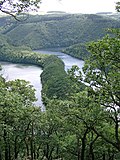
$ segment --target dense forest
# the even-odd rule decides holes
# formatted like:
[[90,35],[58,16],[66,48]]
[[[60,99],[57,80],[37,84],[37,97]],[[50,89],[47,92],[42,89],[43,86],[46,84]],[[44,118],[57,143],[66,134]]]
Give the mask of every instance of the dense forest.
[[63,52],[77,58],[84,60],[88,59],[90,55],[90,51],[89,53],[87,49],[87,44],[85,43],[80,43],[78,44],[72,45],[68,47],[67,47],[61,51]]
[[1,33],[7,36],[7,37],[11,43],[18,46],[23,45],[30,47],[33,49],[47,48],[66,47],[67,47],[74,44],[88,42],[92,40],[96,40],[101,38],[106,34],[106,30],[108,27],[111,28],[119,28],[120,26],[119,15],[118,17],[116,16],[113,18],[100,15],[84,14],[55,14],[57,15],[51,14],[47,14],[49,15],[41,15],[29,16],[29,18],[25,21],[16,21],[9,18],[3,17],[5,18],[0,18],[1,26]]
[[86,48],[86,42],[96,40],[101,38],[108,33],[107,29],[110,28],[119,28],[120,26],[120,15],[118,14],[114,14],[110,16],[102,14],[71,14],[61,13],[63,14],[59,14],[37,15],[33,15],[35,16],[29,15],[29,17],[24,21],[17,21],[10,17],[0,17],[0,32],[2,35],[7,37],[7,40],[9,44],[16,46],[24,46],[28,47],[32,49],[37,49],[56,48],[60,47],[66,48],[62,51],[73,56],[80,59],[87,59],[85,58],[89,56],[89,53]]
[[[10,20],[10,17],[4,17],[0,18],[0,30],[1,34],[0,39],[0,60],[21,63],[27,63],[39,65],[43,70],[41,77],[43,86],[42,93],[43,101],[47,110],[43,112],[40,107],[33,105],[36,100],[34,88],[27,82],[23,80],[7,81],[0,75],[0,160],[120,160],[120,154],[120,93],[120,25],[119,18],[114,18],[104,17],[100,15],[75,15],[63,14],[61,15],[31,16],[25,21],[18,22],[14,20]],[[71,47],[71,50],[76,48],[85,52],[89,55],[83,68],[84,75],[83,76],[78,67],[74,66],[66,73],[64,69],[64,63],[56,56],[38,54],[30,49],[35,49],[53,47],[66,47],[75,44],[75,45]],[[105,29],[109,27],[118,28],[109,30],[111,35],[106,35]],[[89,42],[86,51],[85,42]],[[85,59],[84,54],[82,53],[80,58]]]

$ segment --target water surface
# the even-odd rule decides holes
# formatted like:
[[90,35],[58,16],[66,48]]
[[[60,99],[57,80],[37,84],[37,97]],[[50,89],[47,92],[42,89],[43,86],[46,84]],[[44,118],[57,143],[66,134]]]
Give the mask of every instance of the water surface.
[[38,106],[43,106],[41,98],[41,91],[42,87],[41,83],[40,74],[42,73],[42,69],[40,67],[32,65],[16,64],[11,63],[7,62],[0,62],[0,63],[2,66],[2,71],[3,77],[7,80],[12,80],[19,79],[29,81],[31,85],[33,85],[36,91],[35,93],[38,100],[37,101],[35,104]]
[[36,52],[44,54],[49,54],[56,55],[63,60],[63,61],[65,65],[65,70],[66,70],[70,69],[73,65],[77,65],[80,69],[81,71],[84,64],[84,61],[73,57],[69,55],[63,53],[59,51],[54,51],[56,52],[52,51],[48,50],[50,51],[47,50],[36,50]]
[[[36,105],[38,106],[42,106],[42,109],[44,109],[44,108],[41,97],[41,92],[42,86],[41,82],[40,75],[42,72],[42,68],[39,67],[34,65],[15,64],[6,62],[0,62],[2,66],[3,70],[2,71],[3,76],[7,79],[5,80],[12,80],[19,79],[29,81],[31,85],[33,85],[36,91],[35,93],[38,100],[37,99]],[[52,51],[39,50],[35,51],[44,54],[51,54],[56,55],[60,58],[62,59],[65,64],[65,70],[66,70],[70,69],[73,65],[77,65],[82,71],[83,64],[84,66],[84,61],[80,60],[76,58],[74,58],[61,52],[55,51],[57,52]]]

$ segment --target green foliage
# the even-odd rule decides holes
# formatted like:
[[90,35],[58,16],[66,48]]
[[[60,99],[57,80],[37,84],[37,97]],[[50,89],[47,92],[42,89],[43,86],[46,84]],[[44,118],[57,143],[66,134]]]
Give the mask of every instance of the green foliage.
[[[119,143],[120,139],[119,124],[119,111],[120,99],[119,95],[120,85],[120,72],[119,68],[120,64],[119,56],[120,50],[119,45],[120,47],[119,30],[113,32],[118,34],[111,37],[106,35],[103,39],[96,42],[91,42],[88,46],[88,48],[91,53],[89,60],[87,60],[84,67],[84,71],[85,77],[84,82],[87,82],[88,86],[84,91],[72,94],[70,99],[63,100],[53,99],[50,101],[48,100],[46,104],[47,111],[51,116],[51,121],[55,122],[58,126],[59,130],[60,131],[56,130],[57,136],[57,140],[59,148],[57,153],[66,159],[78,159],[82,160],[87,159],[119,159],[120,155],[120,150]],[[73,67],[69,72],[69,78],[76,84],[81,82],[81,74],[75,72],[80,70],[74,65]]]
[[90,59],[87,62],[84,67],[84,72],[86,76],[85,81],[86,82],[90,84],[89,93],[91,98],[92,97],[104,110],[105,115],[105,119],[101,129],[101,124],[98,126],[93,128],[94,132],[101,137],[101,138],[114,147],[120,152],[120,148],[118,144],[120,140],[119,137],[120,137],[119,128],[119,115],[120,99],[119,95],[120,87],[120,58],[119,60],[120,47],[119,49],[120,43],[119,34],[118,34],[111,37],[107,36],[106,35],[103,39],[96,42],[93,42],[88,45],[88,48],[91,53]]
[[64,69],[64,65],[62,61],[63,60],[61,60],[56,56],[48,56],[50,57],[46,58],[43,64],[43,71],[41,75],[42,83],[43,87],[42,91],[43,97],[46,96],[49,98],[53,98],[64,99],[68,98],[71,93],[72,89],[71,87],[71,83],[72,83],[68,77],[67,74]]
[[[107,160],[111,157],[117,158],[118,160],[120,155],[116,148],[107,142],[93,131],[93,127],[98,127],[98,129],[102,129],[104,130],[105,130],[105,128],[103,129],[103,126],[105,126],[106,121],[105,116],[106,118],[106,115],[100,105],[96,102],[92,98],[88,96],[88,94],[87,90],[80,93],[74,95],[69,101],[67,100],[63,101],[59,100],[59,101],[55,99],[55,100],[48,101],[47,106],[47,112],[51,118],[51,123],[55,123],[58,127],[56,131],[57,135],[56,139],[58,143],[57,148],[58,146],[58,152],[60,157],[65,159],[66,160],[75,159],[85,160],[83,159],[88,159],[88,157],[101,160],[105,156]],[[106,131],[112,127],[111,125],[107,127],[107,123],[106,126],[106,130]],[[109,134],[110,133],[114,132],[111,130],[109,130]]]
[[85,44],[79,43],[81,44],[76,44],[71,46],[64,49],[63,52],[72,56],[83,60],[87,59],[90,55],[91,54],[87,51],[86,46]]
[[1,34],[0,35],[0,49],[4,46],[8,44],[7,39],[7,37]]
[[6,61],[16,63],[22,63],[33,64],[37,65],[42,66],[43,62],[45,57],[47,57],[47,55],[45,55],[38,53],[32,52],[30,48],[25,46],[23,46],[15,47],[9,44],[3,36],[1,36],[0,39],[1,43],[0,50],[0,60],[2,61]]
[[33,87],[23,80],[10,81],[6,82],[1,76],[0,79],[0,155],[1,159],[5,159],[6,160],[12,158],[12,159],[16,159],[19,157],[23,158],[23,155],[25,158],[26,153],[25,146],[30,142],[26,142],[27,138],[32,136],[31,135],[31,125],[35,120],[38,113],[40,113],[40,109],[33,106],[33,102],[36,101],[35,95]]
[[[27,158],[36,159],[56,159],[73,160],[80,159],[78,160],[95,159],[101,160],[105,159],[107,160],[114,159],[119,160],[120,155],[119,140],[120,142],[119,117],[119,91],[120,81],[119,70],[120,62],[119,58],[120,48],[119,49],[120,43],[119,34],[110,37],[106,35],[103,39],[96,42],[91,42],[88,46],[88,48],[91,53],[90,59],[86,61],[84,68],[85,79],[82,79],[78,66],[73,66],[71,70],[68,71],[68,75],[64,70],[64,65],[62,61],[55,56],[49,56],[44,59],[43,64],[42,82],[43,84],[43,97],[45,98],[46,110],[45,112],[41,112],[39,108],[32,106],[32,104],[35,99],[34,94],[34,90],[29,86],[27,82],[18,80],[9,82],[6,82],[1,76],[0,81],[0,104],[1,108],[0,113],[0,135],[1,139],[0,144],[0,155],[4,160],[13,159],[23,159]],[[81,82],[83,80],[90,85],[80,88]]]
[[74,14],[55,14],[57,15],[52,14],[50,15],[45,15],[39,16],[41,15],[29,16],[29,17],[26,21],[20,22],[12,21],[11,25],[6,28],[7,29],[2,32],[3,33],[9,38],[12,43],[13,44],[18,46],[21,45],[26,45],[32,48],[32,49],[49,48],[61,47],[65,47],[76,44],[81,43],[83,43],[102,38],[106,33],[105,30],[107,28],[117,28],[120,26],[120,22],[116,19],[111,18],[98,15]]
[[[46,159],[50,160],[54,159],[75,160],[104,160],[102,159],[111,160],[120,160],[120,128],[119,130],[120,116],[119,112],[120,110],[120,99],[119,95],[120,89],[120,32],[119,29],[111,31],[115,33],[111,37],[107,35],[102,39],[96,42],[92,42],[87,46],[90,53],[90,57],[86,62],[84,68],[84,79],[82,77],[78,67],[74,66],[66,74],[62,60],[54,56],[47,56],[45,57],[36,53],[31,52],[30,48],[22,47],[14,47],[9,45],[6,38],[2,35],[1,42],[0,55],[2,60],[8,60],[13,62],[38,64],[43,67],[43,72],[41,76],[43,85],[43,96],[46,106],[46,111],[41,113],[40,108],[33,106],[33,102],[36,100],[33,87],[29,83],[22,80],[10,81],[6,82],[4,78],[0,77],[0,159],[6,160],[15,159]],[[51,21],[51,26],[58,25],[57,23],[53,24],[56,20],[63,21],[67,18],[66,25],[67,25],[71,15],[57,16],[47,16],[44,21],[41,16],[40,22],[50,24]],[[101,24],[103,19],[99,16],[88,15],[90,16],[82,17],[85,23],[85,18],[91,19],[95,22]],[[47,30],[45,24],[42,29],[49,38]],[[84,45],[75,47],[80,49],[84,50]],[[84,80],[87,83],[87,87],[80,82]],[[74,15],[74,18],[79,20],[79,16]],[[7,34],[11,33],[9,29],[6,33]],[[26,24],[30,24],[31,18]],[[55,47],[56,45],[55,40],[53,42]],[[38,44],[34,43],[33,45],[39,46]],[[69,44],[64,41],[66,46]],[[107,22],[105,18],[103,22]],[[37,22],[39,18],[37,15]],[[61,22],[62,28],[64,26]],[[90,20],[88,20],[91,26]],[[73,28],[73,23],[71,25]]]
[[119,0],[116,4],[116,9],[119,13],[120,11],[120,4]]

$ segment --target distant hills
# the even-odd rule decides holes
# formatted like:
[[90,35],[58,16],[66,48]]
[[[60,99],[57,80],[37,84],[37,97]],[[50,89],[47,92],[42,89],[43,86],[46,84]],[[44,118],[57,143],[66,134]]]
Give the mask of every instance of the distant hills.
[[104,15],[103,14],[105,15],[106,14],[114,14],[111,12],[97,12],[96,14]]
[[89,41],[96,40],[101,38],[107,33],[106,30],[108,28],[120,28],[120,15],[105,16],[96,14],[70,14],[62,13],[57,14],[53,13],[54,14],[40,15],[30,15],[28,19],[27,20],[18,22],[18,21],[12,19],[12,20],[8,17],[0,17],[0,33],[7,37],[9,42],[13,45],[17,46],[24,45],[32,48],[33,49],[50,48],[63,47],[67,47],[72,45],[81,43],[85,43]]
[[68,14],[66,12],[62,11],[48,11],[47,14]]

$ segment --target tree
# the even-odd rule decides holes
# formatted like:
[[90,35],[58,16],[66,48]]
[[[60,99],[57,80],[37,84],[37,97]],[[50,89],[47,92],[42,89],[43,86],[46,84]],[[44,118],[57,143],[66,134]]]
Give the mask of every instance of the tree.
[[1,159],[9,160],[12,159],[17,159],[19,155],[19,157],[21,157],[31,155],[29,156],[33,157],[35,151],[34,150],[33,139],[36,138],[35,133],[37,133],[36,128],[38,128],[38,122],[37,122],[41,114],[40,115],[41,111],[38,107],[34,107],[32,103],[36,100],[35,96],[34,89],[32,89],[32,86],[28,85],[28,83],[22,80],[10,81],[6,82],[4,78],[0,77],[0,155]]
[[[89,96],[87,90],[82,92],[75,94],[71,98],[71,100],[61,100],[53,99],[49,101],[48,99],[48,102],[46,106],[47,111],[46,111],[44,119],[42,122],[43,127],[42,132],[44,132],[45,133],[41,135],[41,141],[43,138],[41,149],[44,147],[45,152],[43,153],[47,153],[45,157],[51,153],[52,158],[55,157],[59,156],[59,158],[62,158],[66,160],[72,160],[70,159],[77,160],[75,159],[81,160],[86,159],[91,160],[100,159],[104,159],[105,157],[110,160],[111,158],[109,157],[115,157],[119,156],[119,154],[116,148],[107,142],[93,131],[93,128],[104,129],[106,136],[109,136],[106,131],[109,129],[109,134],[112,134],[113,132],[112,126],[107,126],[106,119],[106,114],[103,109],[99,103]],[[118,159],[120,158],[115,158]]]
[[[107,35],[103,39],[96,42],[93,42],[88,45],[88,49],[91,53],[90,59],[87,62],[84,67],[84,71],[85,77],[86,75],[85,82],[86,82],[90,85],[88,90],[89,94],[89,96],[103,108],[104,116],[104,121],[101,129],[99,125],[98,126],[98,127],[93,126],[93,131],[99,136],[114,147],[120,152],[120,135],[119,131],[120,119],[119,117],[120,103],[120,59],[119,55],[120,51],[119,45],[120,47],[120,41],[119,34],[115,34],[117,35],[111,36],[111,37]],[[116,32],[119,33],[119,30]]]
[[0,11],[4,13],[8,14],[12,16],[16,19],[17,19],[16,15],[21,13],[25,13],[29,11],[34,11],[39,8],[39,3],[40,5],[41,0],[0,0]]
[[117,2],[116,5],[116,9],[119,13],[120,11],[120,2]]

